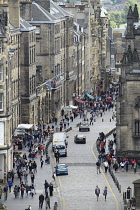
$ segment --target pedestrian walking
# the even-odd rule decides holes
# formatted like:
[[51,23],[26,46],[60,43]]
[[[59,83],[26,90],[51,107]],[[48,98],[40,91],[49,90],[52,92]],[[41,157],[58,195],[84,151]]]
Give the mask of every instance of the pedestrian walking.
[[30,186],[31,192],[30,192],[33,199],[35,192],[35,188],[33,184]]
[[133,166],[134,171],[134,175],[136,173],[137,169],[137,163],[135,162]]
[[69,128],[70,121],[69,117],[68,119],[67,117],[67,124]]
[[46,206],[46,210],[47,208],[48,206],[50,210],[50,197],[47,195],[45,198]]
[[32,165],[33,167],[33,172],[36,173],[37,173],[37,165],[35,160]]
[[107,192],[107,187],[106,185],[103,192],[104,198],[105,196],[105,200],[106,202]]
[[25,186],[26,193],[26,197],[28,197],[28,192],[32,190],[31,189],[29,185],[27,183]]
[[19,173],[20,183],[21,185],[22,181],[23,175],[22,169]]
[[31,205],[29,205],[27,209],[24,210],[32,210]]
[[125,162],[123,160],[120,164],[122,171],[123,173],[124,171]]
[[93,117],[91,115],[90,120],[90,125],[93,125]]
[[59,160],[60,154],[58,150],[55,155],[56,159],[56,163],[59,163]]
[[1,199],[3,191],[1,184],[0,187],[0,199]]
[[8,181],[9,193],[11,192],[11,188],[13,184],[12,180],[10,178]]
[[35,176],[33,172],[32,171],[30,175],[31,179],[31,183],[34,184],[34,182]]
[[21,188],[21,196],[23,200],[24,192],[25,189],[23,185]]
[[42,168],[44,163],[43,158],[41,161],[41,168]]
[[96,163],[97,169],[97,174],[100,173],[101,173],[100,170],[100,164],[101,166],[99,159]]
[[129,162],[127,159],[125,162],[126,172],[128,172]]
[[48,183],[46,179],[44,185],[45,191],[45,195],[48,194],[49,183]]
[[106,159],[104,162],[105,173],[107,173],[109,165]]
[[51,182],[49,188],[50,196],[53,196],[53,184]]
[[64,129],[66,129],[66,120],[64,120]]
[[11,172],[12,184],[14,181],[14,172],[12,168]]
[[4,195],[4,200],[7,200],[8,194],[8,185],[5,185],[3,189]]
[[56,172],[54,172],[52,176],[52,177],[54,180],[55,182],[56,176]]
[[28,174],[25,170],[23,173],[25,185],[28,183],[28,178],[27,180]]
[[42,193],[39,197],[39,208],[41,208],[42,209],[44,201],[44,195]]
[[119,165],[117,161],[116,160],[113,166],[113,167],[115,170],[116,173],[119,167]]
[[137,161],[134,159],[135,158],[131,159],[131,169],[133,169],[134,165],[134,163]]
[[97,202],[100,194],[100,187],[99,189],[98,184],[95,189],[95,194],[97,198]]

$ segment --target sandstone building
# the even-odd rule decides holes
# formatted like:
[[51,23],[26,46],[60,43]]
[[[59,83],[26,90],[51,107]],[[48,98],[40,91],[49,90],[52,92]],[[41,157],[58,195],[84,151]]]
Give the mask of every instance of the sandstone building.
[[140,62],[139,58],[140,52],[140,31],[139,16],[136,4],[134,8],[130,7],[128,12],[127,19],[127,27],[125,36],[126,46],[126,50],[123,56],[122,63],[120,83],[120,90],[119,97],[117,103],[117,155],[121,156],[132,157],[139,157],[140,155],[139,150],[140,152],[140,117],[139,113],[140,109]]
[[99,2],[83,2],[82,5],[76,5],[72,8],[68,7],[63,8],[51,0],[38,0],[34,1],[30,0],[0,0],[0,65],[0,160],[1,164],[0,173],[0,179],[3,181],[8,170],[12,169],[13,165],[12,159],[13,155],[12,139],[15,130],[20,123],[27,123],[41,126],[52,121],[53,117],[60,117],[62,108],[75,102],[79,103],[78,99],[87,92],[92,91],[97,94],[101,92],[98,88],[105,89],[105,80],[103,79],[106,72],[107,63],[106,62],[106,45],[108,25],[108,20],[106,12],[100,8]]

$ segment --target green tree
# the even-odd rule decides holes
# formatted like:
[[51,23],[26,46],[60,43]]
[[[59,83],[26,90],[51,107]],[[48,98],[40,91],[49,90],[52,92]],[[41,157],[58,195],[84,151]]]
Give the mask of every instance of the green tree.
[[126,17],[129,9],[129,6],[133,6],[131,7],[134,8],[134,5],[137,4],[137,6],[139,14],[140,14],[140,4],[135,0],[128,0],[125,4],[124,10]]
[[110,25],[111,27],[116,28],[116,22],[112,21],[110,21]]
[[[112,21],[116,23],[116,25],[119,24],[124,24],[126,23],[127,13],[128,15],[129,6],[133,6],[132,7],[134,10],[134,5],[137,4],[137,6],[139,14],[140,14],[140,4],[135,0],[128,0],[125,4],[125,6],[124,11],[118,12],[120,11],[115,12],[115,11],[109,13],[109,17],[110,21]],[[114,23],[113,24],[114,26]]]

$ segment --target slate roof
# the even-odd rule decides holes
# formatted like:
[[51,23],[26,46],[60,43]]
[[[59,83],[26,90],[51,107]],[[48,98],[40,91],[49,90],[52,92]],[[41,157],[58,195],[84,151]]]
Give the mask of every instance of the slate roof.
[[50,13],[47,11],[42,7],[38,4],[34,2],[32,4],[32,20],[29,22],[36,21],[53,21],[64,18],[67,16],[74,16],[68,13],[62,8],[54,2],[50,0]]
[[56,17],[52,15],[47,11],[39,5],[37,3],[33,2],[32,5],[32,20],[30,21],[50,21],[57,20],[57,19]]
[[51,15],[55,15],[56,18],[63,18],[67,16],[74,16],[70,14],[65,10],[54,2],[55,1],[50,0],[50,11]]
[[30,31],[35,29],[37,27],[35,27],[31,25],[26,21],[22,18],[20,16],[20,27],[21,31]]

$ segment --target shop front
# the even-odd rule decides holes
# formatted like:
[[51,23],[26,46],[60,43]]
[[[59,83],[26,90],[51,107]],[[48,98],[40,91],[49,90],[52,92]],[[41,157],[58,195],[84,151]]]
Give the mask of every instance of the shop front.
[[0,183],[4,183],[4,181],[6,177],[6,170],[5,166],[6,162],[7,150],[0,150]]

